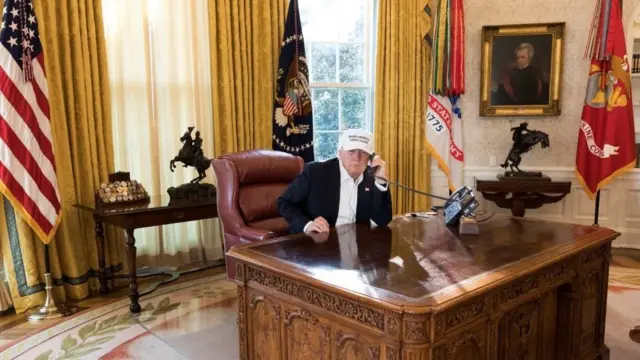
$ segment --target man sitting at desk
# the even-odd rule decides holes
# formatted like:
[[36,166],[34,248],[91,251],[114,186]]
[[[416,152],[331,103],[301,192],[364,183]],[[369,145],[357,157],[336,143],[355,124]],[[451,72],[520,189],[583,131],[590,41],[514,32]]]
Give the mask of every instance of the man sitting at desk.
[[375,171],[368,166],[370,156],[373,152],[373,137],[371,133],[361,130],[351,129],[344,132],[340,139],[338,157],[327,161],[309,164],[278,199],[277,204],[279,213],[287,220],[291,233],[308,232],[328,232],[330,228],[338,225],[354,223],[373,223],[378,226],[385,226],[392,220],[392,203],[386,180],[386,164],[379,156],[375,156],[370,164]]

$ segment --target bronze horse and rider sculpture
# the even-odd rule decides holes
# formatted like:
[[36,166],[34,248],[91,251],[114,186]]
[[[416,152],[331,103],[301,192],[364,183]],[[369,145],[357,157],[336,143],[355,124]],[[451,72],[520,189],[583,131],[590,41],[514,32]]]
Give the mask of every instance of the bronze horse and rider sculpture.
[[535,145],[540,144],[542,148],[546,148],[550,146],[549,137],[546,133],[536,130],[531,130],[527,129],[528,123],[523,121],[518,127],[514,127],[510,129],[513,133],[512,137],[513,143],[512,147],[509,152],[505,161],[500,167],[505,168],[509,167],[512,171],[504,173],[507,176],[541,176],[541,173],[529,172],[523,171],[518,167],[522,159],[521,155],[531,150]]
[[177,155],[170,162],[170,170],[173,172],[176,167],[176,162],[182,162],[184,167],[194,167],[199,175],[188,183],[175,187],[171,187],[167,189],[170,199],[169,204],[177,204],[186,202],[190,203],[198,200],[210,201],[216,197],[216,190],[215,185],[201,182],[206,176],[205,172],[211,165],[211,160],[204,156],[202,148],[203,139],[200,136],[200,131],[195,131],[195,139],[191,135],[195,127],[189,126],[187,130],[180,138],[182,146]]
[[197,170],[198,176],[189,182],[191,183],[196,184],[206,177],[205,171],[211,166],[211,160],[204,156],[202,149],[202,144],[203,140],[200,136],[200,132],[196,130],[195,138],[192,138],[193,126],[190,126],[180,139],[183,144],[177,155],[170,162],[170,170],[173,172],[176,167],[175,162],[182,162],[184,167],[192,166]]

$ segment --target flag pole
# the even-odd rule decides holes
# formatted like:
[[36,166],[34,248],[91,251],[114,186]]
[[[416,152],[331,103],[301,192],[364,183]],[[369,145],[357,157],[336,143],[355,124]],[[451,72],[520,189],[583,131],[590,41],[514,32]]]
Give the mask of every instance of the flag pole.
[[599,214],[600,198],[600,190],[598,190],[597,193],[595,201],[595,205],[594,222],[593,226],[599,226],[598,221]]
[[31,322],[38,322],[54,320],[63,317],[68,316],[78,311],[77,307],[73,306],[68,306],[63,303],[55,301],[53,294],[53,280],[50,267],[50,262],[49,245],[45,243],[44,248],[45,270],[45,287],[46,297],[43,305],[37,309],[30,311],[28,315],[28,320]]

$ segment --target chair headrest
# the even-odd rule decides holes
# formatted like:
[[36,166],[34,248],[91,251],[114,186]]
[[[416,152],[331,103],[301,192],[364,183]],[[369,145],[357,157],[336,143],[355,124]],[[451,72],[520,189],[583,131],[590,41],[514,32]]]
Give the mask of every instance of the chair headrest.
[[238,175],[238,180],[241,185],[260,183],[282,182],[289,183],[302,171],[305,162],[299,157],[288,153],[271,150],[248,150],[239,152],[226,154],[215,159],[212,161],[228,161],[234,164]]

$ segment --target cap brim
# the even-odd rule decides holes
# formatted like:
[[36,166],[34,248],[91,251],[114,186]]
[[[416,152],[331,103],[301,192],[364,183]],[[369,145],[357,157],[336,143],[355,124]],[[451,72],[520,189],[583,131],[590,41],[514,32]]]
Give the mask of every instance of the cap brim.
[[369,154],[371,154],[371,150],[366,148],[367,147],[359,146],[356,144],[346,144],[348,145],[344,145],[343,148],[345,151],[356,150],[356,149],[359,150],[363,151]]

